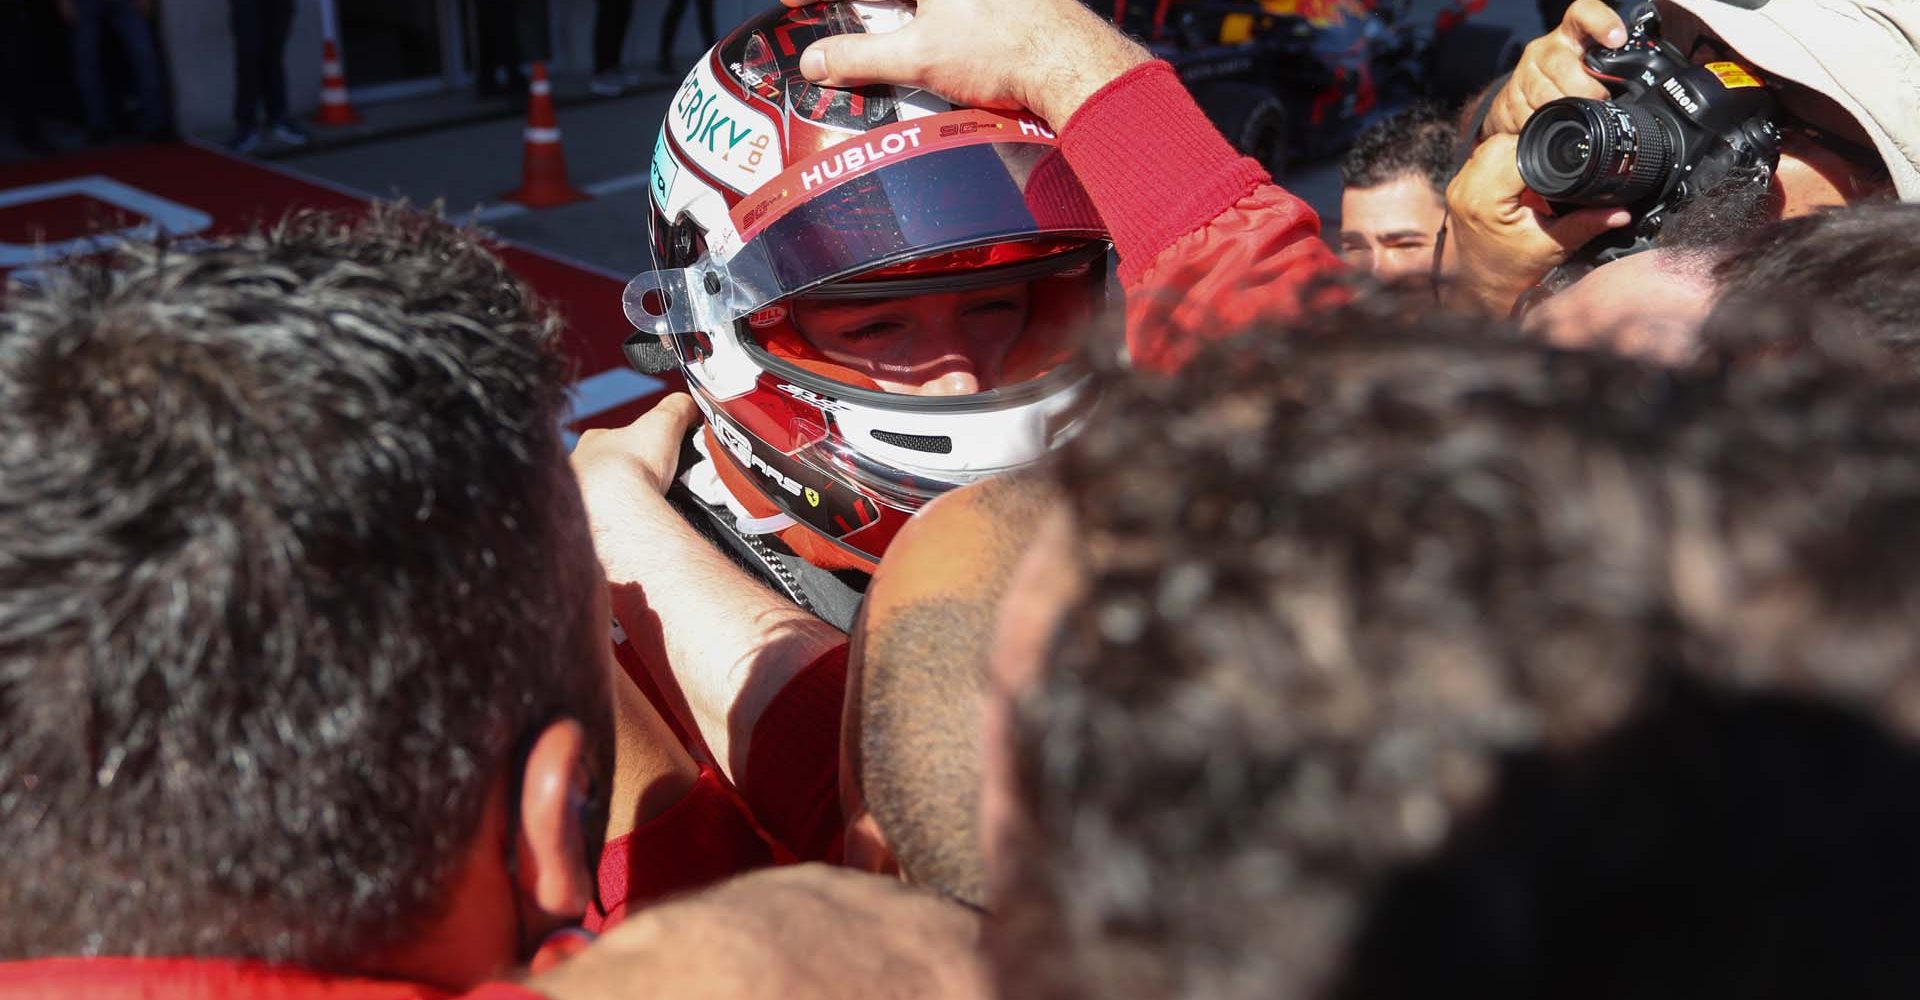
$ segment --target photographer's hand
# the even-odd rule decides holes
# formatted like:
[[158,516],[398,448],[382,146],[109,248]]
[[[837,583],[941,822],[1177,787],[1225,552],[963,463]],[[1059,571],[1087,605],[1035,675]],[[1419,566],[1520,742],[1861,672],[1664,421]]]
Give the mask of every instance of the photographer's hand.
[[[1143,48],[1076,0],[920,0],[913,22],[900,30],[884,34],[835,36],[813,43],[802,56],[801,70],[811,82],[838,87],[881,83],[924,88],[960,105],[1031,110],[1059,131],[1086,100],[1108,83],[1151,58]],[[816,0],[781,0],[788,7],[808,6]]]
[[1590,47],[1618,48],[1627,41],[1627,29],[1620,17],[1604,0],[1578,0],[1569,7],[1559,27],[1528,44],[1508,83],[1495,98],[1482,129],[1482,136],[1517,134],[1535,109],[1561,97],[1605,98],[1610,95],[1605,86],[1587,71],[1581,59]]
[[1600,207],[1579,210],[1555,217],[1538,195],[1527,188],[1517,169],[1517,137],[1501,133],[1483,141],[1446,191],[1449,217],[1446,252],[1457,255],[1458,271],[1449,293],[1464,303],[1505,317],[1519,296],[1575,251],[1599,235],[1632,221],[1626,209]]

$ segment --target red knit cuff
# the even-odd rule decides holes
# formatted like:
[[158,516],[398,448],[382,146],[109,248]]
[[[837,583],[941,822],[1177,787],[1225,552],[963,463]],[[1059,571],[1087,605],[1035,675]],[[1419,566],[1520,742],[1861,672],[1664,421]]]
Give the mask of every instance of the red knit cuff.
[[1123,281],[1133,280],[1170,244],[1206,225],[1270,177],[1256,161],[1239,155],[1194,102],[1168,63],[1154,60],[1130,70],[1097,92],[1068,120],[1060,139],[1066,156],[1114,236]]

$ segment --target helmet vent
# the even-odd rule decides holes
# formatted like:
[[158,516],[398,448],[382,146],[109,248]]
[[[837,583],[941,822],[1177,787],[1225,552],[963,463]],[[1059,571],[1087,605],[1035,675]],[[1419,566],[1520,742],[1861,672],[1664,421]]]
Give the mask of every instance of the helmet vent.
[[946,455],[953,451],[953,442],[951,437],[943,435],[915,435],[874,429],[869,432],[873,438],[883,443],[896,447],[925,453]]

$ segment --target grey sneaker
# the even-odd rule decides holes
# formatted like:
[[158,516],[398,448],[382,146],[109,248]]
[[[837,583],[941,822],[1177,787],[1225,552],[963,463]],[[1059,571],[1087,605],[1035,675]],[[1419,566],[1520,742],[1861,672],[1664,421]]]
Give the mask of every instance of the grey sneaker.
[[270,137],[276,142],[292,146],[305,146],[310,140],[308,134],[302,129],[288,120],[283,119],[272,124],[269,131]]
[[236,132],[234,136],[228,142],[227,147],[230,151],[240,154],[251,154],[258,149],[262,141],[262,135],[258,127],[247,127]]
[[595,75],[589,85],[589,89],[593,94],[604,97],[618,96],[625,92],[627,85],[620,74],[612,72]]

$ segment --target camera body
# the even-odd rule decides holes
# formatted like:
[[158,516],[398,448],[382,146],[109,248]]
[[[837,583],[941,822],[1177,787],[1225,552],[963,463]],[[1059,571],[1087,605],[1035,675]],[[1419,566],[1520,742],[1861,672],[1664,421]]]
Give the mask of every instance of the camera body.
[[1561,98],[1540,107],[1524,125],[1518,140],[1518,168],[1527,185],[1563,212],[1570,207],[1613,206],[1630,208],[1636,224],[1607,238],[1615,256],[1646,248],[1657,234],[1667,210],[1712,187],[1727,182],[1767,185],[1777,165],[1783,138],[1775,119],[1775,101],[1758,74],[1732,59],[1693,66],[1685,54],[1660,37],[1658,15],[1651,0],[1636,0],[1621,11],[1629,27],[1629,40],[1619,48],[1590,50],[1585,57],[1586,68],[1616,94],[1612,99]]

